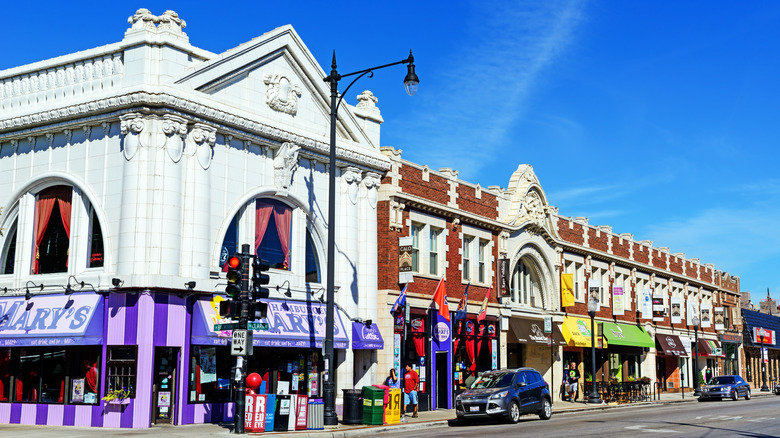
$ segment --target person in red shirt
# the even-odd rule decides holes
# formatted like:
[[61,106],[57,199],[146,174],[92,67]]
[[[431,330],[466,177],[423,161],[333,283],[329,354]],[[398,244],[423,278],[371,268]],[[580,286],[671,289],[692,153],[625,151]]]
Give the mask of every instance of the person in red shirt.
[[409,404],[413,405],[413,417],[418,417],[418,400],[417,393],[419,386],[419,376],[416,371],[413,370],[411,363],[407,363],[405,367],[404,382],[403,381],[404,397],[404,402],[403,413],[406,414],[406,406]]

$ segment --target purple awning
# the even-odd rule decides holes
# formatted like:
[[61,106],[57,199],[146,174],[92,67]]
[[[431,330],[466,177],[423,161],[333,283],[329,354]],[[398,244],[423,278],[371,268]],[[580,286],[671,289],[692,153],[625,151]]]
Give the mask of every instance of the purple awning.
[[383,339],[377,325],[373,323],[370,327],[363,323],[353,322],[352,325],[352,349],[383,349],[384,345]]
[[47,346],[70,345],[99,345],[103,343],[103,296],[92,293],[66,295],[35,295],[29,301],[22,297],[10,297],[0,299],[0,346]]
[[[326,306],[320,303],[288,300],[274,300],[268,299],[267,318],[264,322],[269,323],[269,330],[253,330],[254,346],[277,347],[314,348],[321,348],[325,334],[325,327]],[[214,331],[214,325],[234,322],[227,319],[220,318],[216,310],[218,304],[206,300],[196,301],[194,305],[191,340],[192,344],[201,345],[230,345],[232,330]],[[334,315],[334,348],[345,349],[349,347],[349,340],[340,315],[337,311]]]

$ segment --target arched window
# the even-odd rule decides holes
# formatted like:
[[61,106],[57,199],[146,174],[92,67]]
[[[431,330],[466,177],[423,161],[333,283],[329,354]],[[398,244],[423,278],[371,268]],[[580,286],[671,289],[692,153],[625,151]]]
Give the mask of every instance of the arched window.
[[241,211],[233,217],[226,231],[220,250],[219,264],[223,272],[227,270],[226,262],[229,256],[240,251],[241,244],[250,239],[256,255],[269,263],[271,268],[290,272],[304,277],[306,282],[319,283],[321,279],[320,260],[314,238],[307,222],[307,217],[301,209],[293,207],[280,200],[267,198],[258,198],[248,204],[246,210]]
[[[23,194],[14,205],[8,216],[8,222],[0,225],[6,228],[5,235],[0,237],[0,275],[21,274],[77,273],[89,268],[103,268],[105,258],[103,232],[96,210],[79,189],[68,185],[56,185]],[[18,221],[23,217],[32,217],[32,224],[28,224],[28,228]]]
[[519,304],[539,308],[543,308],[541,283],[534,263],[526,257],[522,257],[513,270],[510,292],[512,301]]
[[43,190],[39,192],[35,202],[34,237],[34,256],[32,274],[67,272],[68,254],[70,240],[71,202],[72,188],[65,186],[55,186]]

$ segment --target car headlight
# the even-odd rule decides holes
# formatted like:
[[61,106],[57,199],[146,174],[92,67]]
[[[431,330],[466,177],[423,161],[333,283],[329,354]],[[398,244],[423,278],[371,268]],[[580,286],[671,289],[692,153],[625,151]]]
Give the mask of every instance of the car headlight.
[[488,398],[492,400],[505,398],[507,396],[508,392],[509,391],[505,391],[497,393],[491,395],[491,396]]

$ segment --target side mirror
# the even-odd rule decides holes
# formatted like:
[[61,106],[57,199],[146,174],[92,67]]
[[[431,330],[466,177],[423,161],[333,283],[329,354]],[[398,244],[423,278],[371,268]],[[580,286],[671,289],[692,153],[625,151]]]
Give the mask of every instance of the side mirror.
[[518,388],[525,387],[527,384],[524,382],[519,382],[515,385],[516,389]]

